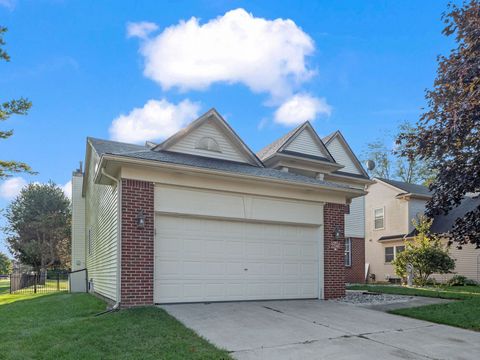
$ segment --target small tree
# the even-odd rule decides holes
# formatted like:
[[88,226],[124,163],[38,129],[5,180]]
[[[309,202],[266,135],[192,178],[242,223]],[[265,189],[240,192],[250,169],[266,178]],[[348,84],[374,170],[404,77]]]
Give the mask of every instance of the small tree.
[[407,266],[410,264],[413,268],[413,280],[415,285],[425,286],[430,276],[435,273],[443,274],[450,273],[455,267],[455,261],[449,256],[448,249],[442,246],[440,239],[435,235],[430,233],[430,228],[433,221],[423,216],[418,221],[414,219],[413,223],[417,231],[417,235],[415,236],[413,241],[406,241],[404,251],[397,255],[396,259],[392,263],[394,266],[396,274],[404,279],[407,275]]
[[3,253],[0,252],[0,275],[3,275],[11,273],[12,269],[12,263],[11,259],[7,258],[9,257]]

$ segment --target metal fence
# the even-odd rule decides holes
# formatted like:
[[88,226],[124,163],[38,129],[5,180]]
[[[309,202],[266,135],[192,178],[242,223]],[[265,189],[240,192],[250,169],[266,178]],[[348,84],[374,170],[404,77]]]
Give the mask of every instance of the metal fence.
[[69,291],[69,273],[66,271],[49,270],[49,271],[18,273],[12,273],[10,276],[10,293],[13,294],[42,293],[64,291]]

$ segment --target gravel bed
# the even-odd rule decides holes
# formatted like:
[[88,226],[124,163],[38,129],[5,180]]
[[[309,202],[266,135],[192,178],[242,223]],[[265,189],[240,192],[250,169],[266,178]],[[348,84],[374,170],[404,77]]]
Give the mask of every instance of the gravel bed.
[[408,302],[414,298],[411,296],[384,294],[369,293],[362,291],[347,291],[346,296],[340,299],[332,300],[331,301],[342,303],[358,305],[366,305],[389,304],[393,303]]

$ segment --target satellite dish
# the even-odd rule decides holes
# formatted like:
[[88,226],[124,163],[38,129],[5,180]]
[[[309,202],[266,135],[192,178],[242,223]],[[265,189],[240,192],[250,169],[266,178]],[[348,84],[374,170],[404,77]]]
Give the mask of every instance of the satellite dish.
[[367,160],[365,164],[368,170],[370,171],[374,169],[376,165],[374,161],[372,160]]

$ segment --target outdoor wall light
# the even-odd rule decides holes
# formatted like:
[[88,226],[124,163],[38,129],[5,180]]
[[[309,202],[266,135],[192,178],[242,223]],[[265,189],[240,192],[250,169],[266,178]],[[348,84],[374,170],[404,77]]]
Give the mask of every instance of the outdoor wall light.
[[337,226],[335,226],[334,233],[334,238],[337,242],[339,240],[341,236],[341,232],[339,227]]
[[144,228],[145,226],[145,215],[143,209],[140,209],[136,217],[137,227],[138,228]]

